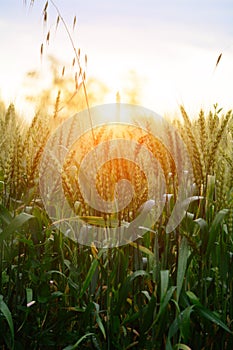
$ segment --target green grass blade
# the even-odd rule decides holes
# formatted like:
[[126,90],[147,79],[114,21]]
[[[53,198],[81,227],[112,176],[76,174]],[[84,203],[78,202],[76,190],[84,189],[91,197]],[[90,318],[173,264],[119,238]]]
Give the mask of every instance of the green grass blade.
[[207,248],[207,253],[206,251],[207,256],[209,256],[212,249],[215,241],[217,240],[217,236],[219,232],[220,225],[221,225],[225,217],[228,213],[228,209],[221,209],[216,215],[210,227],[209,234],[209,238]]
[[[166,293],[161,301],[158,314],[157,314],[155,319],[151,325],[147,332],[154,327],[157,322],[164,312],[174,292],[176,288],[176,286],[171,286],[167,291]],[[165,349],[167,350],[167,348]]]
[[190,300],[196,308],[199,314],[199,315],[221,327],[223,329],[229,333],[233,334],[231,331],[224,322],[220,321],[222,320],[212,312],[204,307],[194,293],[190,291],[186,292]]
[[176,288],[176,286],[171,286],[173,287],[170,287],[162,300],[160,305],[159,312],[157,316],[157,319],[161,316],[169,302]]
[[139,277],[148,276],[148,273],[146,271],[142,270],[138,270],[136,271],[129,276],[130,282],[131,284],[135,278]]
[[166,346],[165,350],[173,350],[173,348],[171,344],[171,342],[168,338],[166,342]]
[[179,298],[183,283],[186,269],[187,265],[187,262],[189,254],[189,248],[187,239],[184,237],[183,237],[180,244],[178,261],[177,276],[177,300],[178,302]]
[[6,239],[6,237],[19,230],[24,224],[30,220],[35,218],[35,217],[29,214],[25,213],[21,213],[13,219],[10,223],[2,232],[0,236],[0,241]]
[[33,290],[30,288],[26,288],[26,299],[27,305],[33,301]]
[[190,333],[190,324],[191,326],[190,320],[190,316],[193,311],[194,305],[190,306],[189,306],[180,313],[178,315],[173,322],[169,328],[168,337],[168,341],[170,341],[173,336],[180,330],[181,335],[185,342],[189,339]]
[[141,245],[134,242],[129,242],[129,245],[133,246],[135,249],[139,249],[142,253],[146,254],[152,258],[154,257],[154,253],[149,249],[144,246]]
[[81,343],[82,342],[87,338],[95,334],[93,333],[88,333],[86,334],[79,339],[74,345],[70,345],[62,349],[63,350],[73,350],[78,349],[78,347]]
[[98,312],[96,312],[96,321],[104,338],[106,341],[106,334],[104,326]]
[[202,306],[198,306],[198,311],[200,315],[201,316],[207,319],[213,323],[214,323],[219,326],[227,332],[233,334],[231,331],[224,322],[220,321],[222,320],[212,312],[201,305]]
[[100,251],[99,255],[98,253],[98,258],[94,258],[94,259],[91,264],[90,269],[89,269],[84,282],[83,281],[82,289],[81,289],[79,297],[82,298],[86,290],[90,284],[93,277],[97,268],[99,263],[99,259],[103,253],[103,251]]
[[195,222],[200,228],[200,232],[201,242],[201,252],[206,252],[206,248],[208,243],[208,225],[206,221],[202,218],[198,218],[194,220],[194,224]]
[[4,206],[0,204],[0,217],[5,224],[9,225],[12,220],[12,217],[10,213]]
[[[14,343],[14,329],[12,316],[10,311],[6,303],[4,302],[3,297],[4,296],[0,295],[0,311],[4,316],[8,324],[10,330],[12,342],[13,345]],[[15,346],[12,346],[12,350],[14,347]]]
[[86,277],[84,283],[83,281],[82,289],[81,289],[79,297],[82,298],[86,290],[91,282],[93,276],[95,272],[97,267],[98,267],[99,261],[96,259],[94,259],[91,264],[90,269],[89,269]]
[[123,282],[123,283],[120,288],[119,291],[118,303],[116,305],[116,309],[120,309],[124,303],[128,296],[128,294],[132,287],[132,284],[135,278],[140,277],[147,277],[148,275],[148,273],[146,271],[142,270],[137,270],[127,277]]
[[184,344],[178,344],[175,346],[175,350],[192,350],[190,347]]
[[161,292],[160,296],[161,300],[163,300],[166,294],[168,288],[169,276],[169,270],[162,270],[161,272],[160,270],[161,286]]

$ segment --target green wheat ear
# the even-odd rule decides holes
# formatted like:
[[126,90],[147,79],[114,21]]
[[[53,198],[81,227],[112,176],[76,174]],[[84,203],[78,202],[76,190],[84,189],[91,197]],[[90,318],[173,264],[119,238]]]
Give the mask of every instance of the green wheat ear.
[[212,143],[209,155],[208,164],[208,168],[207,168],[209,172],[213,171],[214,167],[215,169],[216,161],[216,155],[219,148],[220,143],[225,134],[227,126],[229,121],[232,116],[232,112],[230,110],[226,115],[222,117],[222,120],[220,124],[220,128],[218,130],[216,134],[216,137]]
[[185,135],[181,135],[183,138],[187,146],[190,158],[192,163],[195,180],[196,184],[200,188],[203,183],[204,179],[203,172],[203,166],[201,160],[201,151],[199,146],[197,142],[196,141],[195,135],[193,131],[193,127],[191,122],[183,106],[180,106],[181,113],[184,121],[184,125]]

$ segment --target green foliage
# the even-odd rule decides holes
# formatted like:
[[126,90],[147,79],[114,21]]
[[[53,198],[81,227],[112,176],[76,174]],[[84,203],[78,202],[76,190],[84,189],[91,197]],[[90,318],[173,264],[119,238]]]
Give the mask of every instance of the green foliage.
[[[231,349],[233,344],[232,332],[233,310],[232,304],[233,286],[232,260],[233,252],[232,219],[232,197],[231,148],[231,143],[225,145],[224,150],[214,151],[215,160],[209,169],[205,167],[202,172],[206,176],[198,179],[197,196],[204,195],[203,200],[196,196],[190,205],[190,211],[175,231],[167,234],[165,228],[174,203],[170,201],[166,206],[158,222],[142,238],[123,247],[97,251],[96,246],[88,247],[81,246],[63,235],[52,226],[43,208],[38,192],[38,163],[48,135],[48,126],[44,126],[42,119],[37,115],[29,126],[23,126],[11,105],[6,112],[2,108],[1,125],[5,131],[1,137],[0,212],[0,343],[3,349],[55,349],[74,349],[78,348],[107,349],[199,349],[203,348],[220,349]],[[216,120],[219,112],[215,112],[215,117],[207,119],[200,114],[198,122],[189,120],[181,127],[181,133],[188,127],[196,136],[199,125],[205,125],[205,131],[209,136],[208,126],[218,134],[221,129],[228,135],[228,141],[232,141],[232,124],[223,123],[229,117],[222,117],[222,124]],[[193,163],[197,168],[196,174],[201,174],[198,170],[211,139],[207,143],[195,136],[195,145],[189,146],[199,149],[200,163]],[[221,183],[216,164],[220,164],[217,156],[228,170]],[[44,138],[37,139],[41,128],[44,128]],[[11,136],[8,128],[11,123]],[[220,124],[220,129],[214,129]]]
[[[13,350],[14,348],[14,329],[12,317],[11,313],[6,303],[4,302],[3,297],[4,296],[0,295],[0,316],[3,315],[7,322],[10,330],[11,342],[10,342],[11,344],[10,346]],[[8,343],[9,345],[7,338],[4,339],[9,347]],[[1,318],[0,319],[2,322]],[[2,328],[3,330],[3,327]]]

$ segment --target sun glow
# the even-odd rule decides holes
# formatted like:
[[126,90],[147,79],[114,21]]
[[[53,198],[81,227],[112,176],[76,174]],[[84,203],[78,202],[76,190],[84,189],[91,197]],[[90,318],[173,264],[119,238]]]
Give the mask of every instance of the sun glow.
[[[150,19],[145,23],[143,32],[130,16],[131,26],[125,20],[120,27],[114,18],[112,23],[108,17],[105,24],[102,17],[95,21],[85,21],[85,13],[81,12],[80,19],[76,25],[77,31],[69,30],[74,44],[81,48],[81,66],[86,72],[86,84],[90,105],[115,102],[117,93],[122,102],[142,105],[162,115],[173,115],[179,112],[179,105],[183,104],[192,116],[197,114],[201,108],[208,109],[217,102],[226,109],[231,107],[232,100],[231,91],[231,85],[233,70],[231,63],[233,58],[232,46],[227,45],[218,68],[214,71],[215,64],[219,51],[200,29],[191,29],[186,33],[180,24],[175,27],[172,21],[164,23],[161,20],[155,23]],[[2,45],[0,76],[1,98],[8,104],[13,102],[17,110],[28,119],[32,118],[36,111],[50,103],[54,105],[59,87],[54,78],[55,69],[61,74],[64,65],[66,67],[65,74],[66,81],[69,85],[80,67],[72,66],[72,61],[75,55],[72,44],[62,24],[55,30],[57,13],[51,8],[50,23],[42,26],[42,18],[37,14],[42,12],[40,6],[36,1],[34,6],[28,14],[22,6],[19,12],[20,21],[13,16],[9,22],[1,20],[0,25],[1,33],[7,33],[7,39],[0,37]],[[83,94],[82,87],[68,108],[68,113],[75,113],[78,109],[87,107],[84,102],[80,104]],[[70,98],[74,93],[76,88],[67,88],[64,82],[61,90],[64,98],[69,99],[67,94],[68,90]],[[216,39],[225,45],[229,40],[228,36],[223,40],[220,34],[216,34]],[[38,75],[36,79],[28,76],[28,72],[36,71]],[[44,42],[43,57],[40,57],[40,46]],[[72,15],[64,5],[64,14],[68,16]],[[45,101],[45,91],[50,97],[50,101]],[[50,42],[45,40],[50,31]],[[200,45],[195,41],[200,34]],[[87,54],[87,68],[84,61],[86,53]],[[51,68],[51,55],[55,59]]]

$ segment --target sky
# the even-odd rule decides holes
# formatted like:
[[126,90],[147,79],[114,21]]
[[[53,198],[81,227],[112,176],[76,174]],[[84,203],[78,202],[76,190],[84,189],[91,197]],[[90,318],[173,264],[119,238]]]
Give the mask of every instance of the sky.
[[[162,115],[171,115],[179,113],[179,104],[183,105],[191,116],[197,114],[201,108],[207,111],[216,103],[225,110],[231,109],[233,105],[233,0],[80,0],[54,0],[69,28],[76,47],[81,49],[81,56],[88,55],[87,78],[94,78],[107,87],[104,99],[105,103],[116,102],[116,92],[120,92],[121,102],[137,103]],[[69,65],[74,55],[71,44],[63,26],[59,24],[58,32],[54,31],[57,13],[49,1],[47,28],[43,25],[42,13],[46,1],[34,0],[34,7],[25,6],[23,0],[0,0],[0,42],[1,46],[0,65],[0,97],[8,104],[12,101],[21,114],[33,113],[25,102],[25,95],[30,90],[39,94],[46,82],[48,61],[46,57],[52,55],[62,65]],[[40,80],[29,80],[26,73],[37,70],[42,75]],[[45,40],[48,30],[51,30],[50,45],[46,47]],[[44,41],[45,53],[42,62],[40,55],[40,46]],[[74,16],[77,16],[77,24],[73,33],[72,26]],[[222,52],[221,60],[215,70],[216,60]]]

